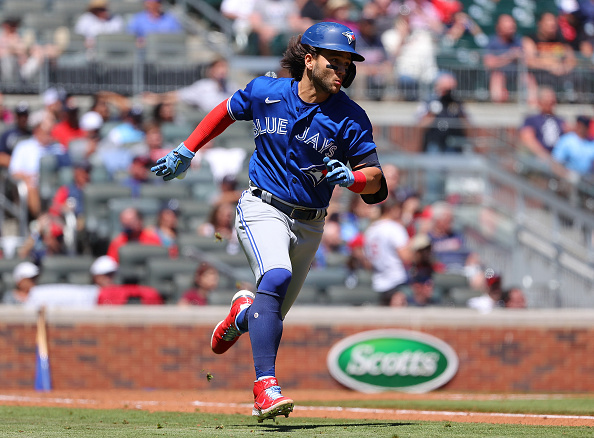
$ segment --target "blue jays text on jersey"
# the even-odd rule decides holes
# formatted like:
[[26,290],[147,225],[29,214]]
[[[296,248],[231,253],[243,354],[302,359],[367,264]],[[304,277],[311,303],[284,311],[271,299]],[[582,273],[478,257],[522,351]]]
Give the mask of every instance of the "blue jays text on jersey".
[[227,102],[228,114],[235,120],[252,120],[256,147],[250,160],[249,171],[250,180],[257,186],[290,203],[311,208],[324,208],[328,206],[334,187],[325,181],[325,166],[322,159],[326,156],[348,163],[349,158],[367,153],[375,149],[371,124],[364,110],[341,91],[318,104],[306,103],[298,97],[298,83],[290,78],[272,78],[263,76],[253,80],[242,90],[237,91]]

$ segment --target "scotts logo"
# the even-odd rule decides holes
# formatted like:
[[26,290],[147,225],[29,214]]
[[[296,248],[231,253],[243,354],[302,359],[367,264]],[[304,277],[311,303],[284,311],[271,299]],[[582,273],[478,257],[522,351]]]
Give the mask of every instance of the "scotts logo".
[[327,358],[328,367],[332,376],[347,387],[364,392],[375,392],[387,390],[397,390],[407,392],[427,392],[442,386],[454,376],[458,367],[458,357],[449,345],[439,339],[423,333],[404,330],[375,330],[357,334],[344,339],[332,347]]

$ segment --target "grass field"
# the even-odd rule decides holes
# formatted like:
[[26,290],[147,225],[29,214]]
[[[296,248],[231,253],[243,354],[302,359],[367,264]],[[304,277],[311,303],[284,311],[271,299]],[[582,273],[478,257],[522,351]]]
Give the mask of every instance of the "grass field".
[[[186,437],[252,437],[256,436],[297,438],[325,436],[330,437],[400,438],[461,437],[498,437],[505,438],[528,437],[549,437],[578,438],[594,436],[594,421],[592,426],[533,426],[508,424],[464,423],[445,421],[396,421],[324,418],[279,418],[277,422],[267,421],[260,425],[248,415],[231,415],[197,412],[153,412],[135,409],[84,409],[26,406],[0,406],[0,437],[7,437]],[[431,400],[401,401],[333,402],[332,406],[345,406],[390,408],[481,411],[486,412],[505,412],[564,413],[570,415],[582,415],[593,412],[594,399],[589,398],[538,400],[488,400]]]

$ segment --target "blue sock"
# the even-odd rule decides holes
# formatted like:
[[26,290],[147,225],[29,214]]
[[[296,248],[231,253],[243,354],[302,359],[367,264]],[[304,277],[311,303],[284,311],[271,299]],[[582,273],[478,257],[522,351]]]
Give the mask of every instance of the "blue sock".
[[285,269],[278,268],[266,272],[262,278],[254,302],[246,312],[249,330],[255,369],[257,378],[265,376],[275,376],[275,361],[282,334],[283,324],[281,317],[281,308],[291,277],[291,272]]

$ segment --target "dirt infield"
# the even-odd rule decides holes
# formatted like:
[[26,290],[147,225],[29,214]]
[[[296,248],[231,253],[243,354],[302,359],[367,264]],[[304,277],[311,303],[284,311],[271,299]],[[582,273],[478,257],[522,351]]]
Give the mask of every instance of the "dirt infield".
[[[352,419],[414,421],[440,421],[494,423],[555,426],[594,426],[594,416],[490,413],[450,412],[419,410],[394,409],[346,408],[328,406],[322,407],[300,405],[299,400],[315,401],[317,399],[326,401],[339,400],[403,400],[426,399],[448,399],[452,400],[471,399],[480,400],[498,398],[536,398],[559,397],[546,395],[476,395],[440,393],[426,395],[413,395],[396,393],[362,394],[346,390],[323,394],[318,391],[309,391],[298,390],[290,392],[291,397],[297,402],[293,417],[347,418]],[[111,390],[99,391],[94,390],[66,391],[55,390],[45,393],[30,391],[0,391],[0,405],[27,405],[50,406],[102,409],[143,409],[149,411],[202,412],[251,415],[251,393],[234,391],[156,391]]]

